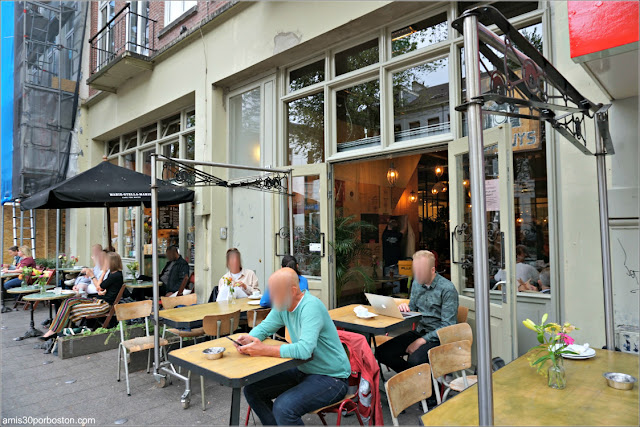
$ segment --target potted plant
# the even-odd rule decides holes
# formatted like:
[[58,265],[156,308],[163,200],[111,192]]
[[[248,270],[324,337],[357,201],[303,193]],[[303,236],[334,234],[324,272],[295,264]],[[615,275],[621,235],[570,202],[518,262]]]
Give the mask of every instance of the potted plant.
[[127,262],[126,266],[129,273],[134,279],[138,277],[139,263],[136,261],[128,263]]
[[377,230],[377,227],[365,221],[356,221],[354,215],[348,216],[337,216],[335,220],[335,240],[329,243],[334,251],[336,263],[336,289],[337,297],[340,298],[343,287],[349,282],[353,280],[358,280],[362,281],[364,291],[372,291],[374,282],[365,269],[357,263],[361,257],[370,255],[370,249],[360,240],[360,232],[364,230]]
[[[535,324],[530,318],[523,321],[524,326],[537,333],[537,339],[540,344],[532,349],[531,366],[536,367],[539,374],[544,375],[546,374],[548,378],[548,386],[557,389],[564,389],[566,385],[566,377],[563,362],[562,354],[576,354],[575,352],[567,349],[568,346],[574,343],[574,339],[568,335],[577,328],[569,323],[566,323],[562,326],[556,323],[545,323],[548,317],[546,312],[542,317],[540,324]],[[550,366],[545,370],[545,368],[550,362]]]

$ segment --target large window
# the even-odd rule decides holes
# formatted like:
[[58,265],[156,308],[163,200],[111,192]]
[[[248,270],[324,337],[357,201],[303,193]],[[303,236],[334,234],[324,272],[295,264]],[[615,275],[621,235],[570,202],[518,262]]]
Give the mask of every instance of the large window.
[[325,161],[324,138],[324,94],[321,92],[298,99],[287,103],[288,162],[289,165],[299,165],[320,163]]
[[448,57],[427,62],[405,70],[393,73],[394,115],[394,141],[403,141],[428,136],[441,134],[450,132],[450,118]]
[[[195,111],[192,107],[129,132],[106,143],[105,150],[110,162],[149,175],[151,174],[152,154],[159,153],[169,157],[195,159]],[[111,223],[113,238],[112,246],[124,257],[143,261],[142,270],[146,274],[150,274],[151,236],[151,212],[148,207],[111,208]],[[160,207],[159,212],[159,231],[158,236],[159,250],[162,255],[169,244],[179,245],[182,254],[188,262],[193,263],[195,255],[195,221],[193,204],[187,205]],[[158,176],[165,179],[172,179],[166,174],[158,163]]]
[[337,146],[339,152],[353,149],[376,146],[380,145],[381,120],[380,115],[380,87],[378,79],[340,90],[336,93],[337,129]]
[[[230,163],[258,167],[261,163],[261,142],[260,138],[261,132],[261,91],[259,87],[229,98],[230,132],[230,139],[234,142],[231,148],[230,157]],[[241,170],[230,170],[229,174],[234,177],[246,176],[248,172]]]

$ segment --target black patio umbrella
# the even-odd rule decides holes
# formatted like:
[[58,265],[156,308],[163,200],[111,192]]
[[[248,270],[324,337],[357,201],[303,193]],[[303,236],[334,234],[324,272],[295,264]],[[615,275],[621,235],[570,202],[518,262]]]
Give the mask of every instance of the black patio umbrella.
[[[103,161],[99,165],[22,200],[20,204],[22,210],[39,209],[57,209],[106,207],[109,217],[109,208],[146,205],[151,206],[150,176],[137,172]],[[171,184],[165,181],[158,180],[158,205],[172,205],[191,202],[194,200],[194,191],[187,188]],[[111,227],[108,227],[109,242],[111,246]]]

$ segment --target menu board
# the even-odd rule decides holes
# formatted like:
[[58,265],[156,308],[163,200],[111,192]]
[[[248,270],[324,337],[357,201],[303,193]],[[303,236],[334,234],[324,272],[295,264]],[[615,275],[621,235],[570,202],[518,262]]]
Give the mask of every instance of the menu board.
[[178,229],[179,225],[179,206],[163,206],[158,208],[158,229]]

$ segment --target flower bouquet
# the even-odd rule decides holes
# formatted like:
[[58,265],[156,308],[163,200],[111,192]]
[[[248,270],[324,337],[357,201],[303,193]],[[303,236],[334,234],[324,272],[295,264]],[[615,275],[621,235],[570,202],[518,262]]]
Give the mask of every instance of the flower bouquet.
[[22,271],[18,278],[22,280],[21,287],[25,287],[28,286],[31,280],[31,276],[33,275],[34,269],[33,267],[24,267],[20,270]]
[[[548,376],[548,384],[550,388],[561,389],[565,388],[566,384],[565,370],[564,370],[562,354],[577,354],[566,348],[574,343],[574,339],[568,335],[577,328],[569,323],[565,323],[562,326],[556,323],[545,323],[548,317],[546,312],[542,317],[540,324],[535,324],[530,318],[523,321],[524,326],[537,333],[537,339],[540,345],[533,348],[532,356],[530,359],[531,366],[536,367],[539,374]],[[550,361],[550,365],[546,371],[543,367],[547,366]]]
[[40,288],[40,293],[44,293],[46,292],[46,288],[47,282],[49,278],[50,272],[40,272],[36,270],[34,271],[37,272],[37,277],[34,283],[34,284]]
[[138,274],[139,267],[139,263],[136,261],[135,261],[127,264],[126,266],[129,273],[133,278],[136,278]]
[[74,267],[77,263],[79,259],[77,256],[70,256],[68,260],[68,263],[70,267]]
[[66,254],[61,254],[58,256],[59,262],[59,266],[62,268],[66,267],[68,262],[68,260]]
[[235,287],[233,283],[233,280],[229,277],[225,277],[224,280],[225,280],[225,284],[229,287],[229,302],[233,304],[235,304],[235,299],[236,301],[234,290],[235,292]]

